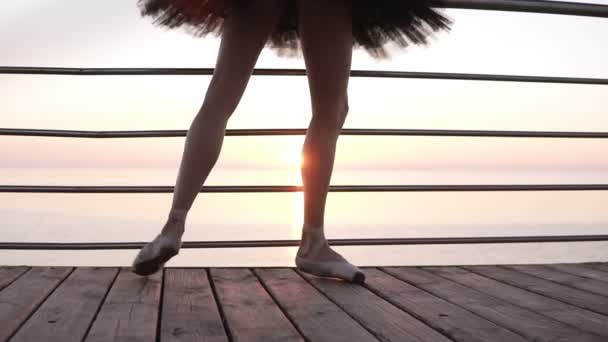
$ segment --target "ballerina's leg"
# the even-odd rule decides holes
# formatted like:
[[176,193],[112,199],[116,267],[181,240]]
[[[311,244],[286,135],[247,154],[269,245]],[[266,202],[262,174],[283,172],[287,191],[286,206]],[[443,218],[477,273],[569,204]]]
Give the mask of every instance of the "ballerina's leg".
[[350,73],[352,53],[352,12],[350,2],[334,1],[319,1],[299,0],[297,4],[299,16],[298,21],[303,53],[306,66],[312,105],[312,118],[309,125],[303,148],[303,159],[302,174],[304,189],[304,224],[301,244],[296,257],[296,265],[303,271],[321,276],[337,277],[348,281],[363,282],[364,276],[360,269],[350,263],[328,245],[324,232],[324,211],[335,158],[337,141],[348,112],[348,103],[347,90]]
[[133,262],[133,272],[143,275],[155,273],[172,257],[178,253],[185,228],[186,217],[201,188],[219,157],[228,120],[238,105],[243,94],[260,53],[278,20],[280,0],[252,1],[249,7],[233,6],[237,3],[231,0],[226,2],[228,13],[224,23],[218,55],[214,72],[203,102],[188,131],[185,142],[168,219],[161,231],[152,242],[142,248]]

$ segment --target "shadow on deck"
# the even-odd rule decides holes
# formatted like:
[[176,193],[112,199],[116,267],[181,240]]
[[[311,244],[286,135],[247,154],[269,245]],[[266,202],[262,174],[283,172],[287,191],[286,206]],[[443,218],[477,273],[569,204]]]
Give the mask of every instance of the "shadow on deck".
[[0,267],[0,341],[314,341],[538,341],[608,341],[608,263],[529,265],[518,266],[398,267],[364,268],[367,278],[365,286],[309,276],[290,268],[168,268],[150,277],[139,277],[125,268],[97,267],[38,267],[10,266]]

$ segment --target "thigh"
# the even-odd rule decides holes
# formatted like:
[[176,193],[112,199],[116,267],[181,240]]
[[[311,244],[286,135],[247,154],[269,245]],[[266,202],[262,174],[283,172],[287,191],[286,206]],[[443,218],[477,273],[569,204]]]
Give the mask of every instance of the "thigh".
[[351,66],[353,37],[352,32],[352,11],[350,1],[338,0],[298,0],[298,25],[307,72],[313,109],[313,113],[317,114],[347,103],[347,89]]
[[207,98],[219,98],[226,100],[238,101],[244,91],[260,53],[277,23],[280,10],[280,0],[254,0],[245,5],[243,1],[235,0],[226,0],[227,15],[223,23],[223,28],[219,50],[212,80],[207,93]]

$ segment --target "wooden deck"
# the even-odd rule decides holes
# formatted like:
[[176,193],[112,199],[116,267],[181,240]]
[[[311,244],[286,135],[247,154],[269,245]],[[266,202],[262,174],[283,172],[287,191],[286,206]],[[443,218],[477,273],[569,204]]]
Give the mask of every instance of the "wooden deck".
[[434,267],[394,267],[364,268],[367,278],[365,286],[309,276],[290,268],[168,268],[150,277],[137,277],[126,268],[90,267],[30,267],[12,266],[0,267],[0,341],[335,341],[527,341],[608,341],[608,263],[547,265]]

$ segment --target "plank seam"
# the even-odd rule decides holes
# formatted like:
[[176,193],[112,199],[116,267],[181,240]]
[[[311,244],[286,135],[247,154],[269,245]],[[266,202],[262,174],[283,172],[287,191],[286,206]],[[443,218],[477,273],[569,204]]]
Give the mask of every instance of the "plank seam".
[[310,342],[310,340],[306,337],[298,326],[293,318],[288,314],[286,310],[279,302],[274,295],[260,277],[257,273],[253,267],[249,269],[258,280],[261,285],[277,306],[284,315],[300,335],[305,341]]
[[[453,337],[449,336],[446,332],[440,329],[434,327],[429,324],[427,319],[426,319],[414,312],[408,310],[393,302],[389,296],[385,296],[379,291],[377,291],[372,288],[365,282],[364,287],[367,288],[371,292],[388,302],[399,309],[405,313],[410,315],[433,330],[441,334],[451,341],[457,341]],[[392,275],[385,272],[379,268],[376,268],[384,273],[388,276],[393,278],[399,281],[403,281],[401,279],[397,278]],[[437,296],[430,294],[435,297]]]
[[[580,288],[565,283],[552,280],[533,274],[521,271],[517,269],[509,267],[513,265],[497,265],[497,267],[503,268],[520,273],[526,275],[530,276],[549,282],[570,288],[571,289],[589,294],[606,298],[608,298],[608,296],[603,294]],[[573,275],[580,278],[585,278],[578,275]],[[538,265],[538,264],[534,266],[547,266],[545,265]],[[584,279],[590,280],[594,280],[592,279],[586,278]],[[557,270],[553,269],[551,270],[562,272]],[[568,275],[570,273],[564,272]],[[605,315],[607,314],[602,314]]]
[[104,295],[91,320],[83,336],[82,341],[84,341],[87,339],[88,335],[94,324],[101,309],[105,303],[106,300],[111,290],[114,285],[116,280],[121,272],[121,268],[119,266],[118,270],[109,285]]
[[204,268],[207,275],[208,281],[218,310],[224,330],[228,340],[231,342],[235,341],[230,330],[228,321],[223,310],[220,300],[213,278],[211,274],[211,268]]
[[[462,284],[454,280],[447,278],[441,276],[432,272],[426,270],[422,267],[418,268],[435,276],[465,287],[476,292],[483,294],[498,300],[499,302],[503,302],[508,304],[538,315],[544,317],[549,320],[573,329],[580,332],[598,337],[602,337],[601,336],[593,333],[582,330],[567,323],[560,321],[556,319],[535,311],[529,308],[523,307],[500,298],[493,296],[475,288],[472,288]],[[531,292],[533,291],[525,290]]]
[[[602,313],[589,308],[578,305],[564,300],[560,298],[550,296],[524,287],[519,285],[509,284],[510,285],[521,289],[527,291],[532,292],[547,298],[559,301],[563,303],[571,305],[579,308],[580,309],[588,310],[601,315],[608,317],[605,313]],[[508,270],[532,277],[559,285],[565,286],[565,285],[550,281],[543,278],[536,277],[532,275],[518,271],[513,269],[507,268]],[[463,268],[481,276],[485,276],[489,278],[497,281],[502,282],[502,281],[491,276],[487,276],[465,266]],[[583,292],[590,294],[596,295],[596,294],[575,288],[571,288],[571,289]],[[495,265],[496,267],[500,267],[500,265]]]
[[164,293],[166,278],[166,269],[164,266],[161,270],[161,279],[160,284],[161,282],[159,297],[159,303],[157,307],[157,320],[155,336],[155,340],[156,342],[160,342],[161,338],[162,318],[162,313],[164,297]]
[[354,316],[349,313],[345,308],[332,299],[310,281],[306,276],[302,275],[301,271],[297,268],[293,268],[296,274],[297,274],[317,290],[324,297],[335,305],[340,309],[348,316],[360,325],[364,329],[368,332],[379,341],[383,340],[378,334],[369,328]]
[[462,306],[457,303],[455,303],[448,299],[433,293],[416,285],[416,284],[409,282],[394,275],[390,273],[384,269],[386,267],[380,267],[379,269],[390,276],[396,279],[414,287],[426,293],[442,300],[459,308],[468,312],[473,315],[493,324],[512,333],[522,337],[524,339],[528,340],[530,339],[522,334],[502,325],[498,322],[496,322],[475,312],[474,312],[467,308]]
[[[466,287],[473,290],[480,292],[486,295],[509,304],[520,308],[529,311],[533,312],[548,319],[552,320],[565,325],[586,334],[590,334],[599,337],[603,337],[595,333],[584,330],[576,326],[569,323],[558,320],[541,312],[517,304],[495,296],[479,289],[470,287],[468,285],[461,283],[456,280],[448,278],[422,267],[422,269],[435,275],[439,277],[456,283]],[[494,280],[501,283],[504,285],[514,287],[509,284],[505,283],[501,281]],[[535,295],[537,293],[526,290],[525,291]],[[467,270],[460,267],[454,266],[456,268]],[[582,310],[586,310],[586,309],[573,306]],[[554,300],[554,299],[542,296],[550,300]],[[567,305],[574,306],[573,305],[566,303],[561,303]],[[479,275],[486,278],[491,279],[482,275]]]
[[56,284],[56,285],[33,309],[14,330],[12,334],[7,337],[7,340],[9,340],[15,336],[20,330],[23,326],[40,307],[55,291],[65,280],[66,279],[75,271],[76,267],[72,267],[71,271],[66,274],[63,279]]
[[584,267],[595,271],[599,271],[604,273],[608,273],[608,263],[584,263],[580,265],[584,266]]
[[[579,266],[589,270],[592,270],[600,272],[604,274],[608,274],[608,269],[606,269],[594,267],[594,265],[590,263],[575,263],[571,265],[574,265]],[[605,263],[601,263],[604,264],[605,266]]]
[[[595,292],[591,290],[580,288],[573,285],[558,281],[548,279],[541,276],[537,276],[537,275],[521,271],[518,270],[510,266],[514,265],[506,265],[502,267],[512,270],[517,271],[524,274],[529,275],[548,281],[564,286],[577,290],[579,290],[591,294],[599,296],[608,298],[608,295]],[[583,280],[587,280],[596,281],[600,282],[605,283],[605,282],[598,280],[584,277],[575,274],[571,274],[567,272],[562,272],[561,270],[557,270],[549,267],[545,267],[552,271],[564,273],[568,275],[574,276],[579,278],[583,278]],[[547,265],[542,265],[536,264],[535,266],[549,266]],[[516,266],[521,266],[520,264]],[[608,286],[608,282],[606,285]]]
[[[571,270],[567,269],[563,269],[559,268],[554,265],[550,264],[549,264],[548,264],[542,266],[545,266],[553,271],[559,272],[574,276],[588,280],[604,283],[608,286],[608,281],[596,278],[594,278],[579,274],[575,273]],[[603,273],[607,273],[601,271],[595,270],[595,271]],[[587,269],[586,266],[585,269]]]
[[22,272],[14,279],[8,283],[1,287],[0,286],[0,291],[9,286],[14,282],[23,276],[23,275],[31,270],[31,267],[26,267],[26,269]]
[[592,269],[601,271],[606,272],[608,272],[608,262],[591,262],[587,263],[582,263],[581,265]]

